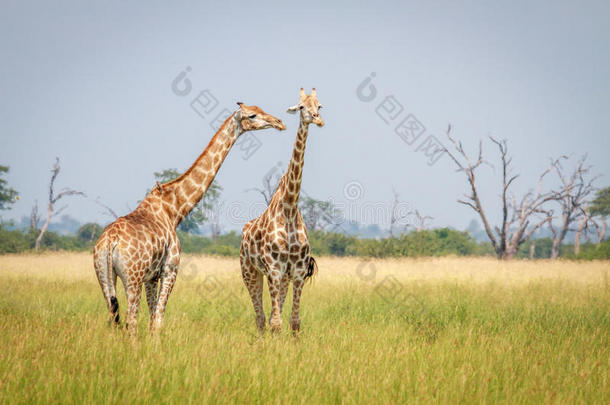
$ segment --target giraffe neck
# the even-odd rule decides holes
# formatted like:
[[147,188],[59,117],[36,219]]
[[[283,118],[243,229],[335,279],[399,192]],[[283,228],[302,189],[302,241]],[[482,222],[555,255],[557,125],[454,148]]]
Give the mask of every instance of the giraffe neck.
[[298,210],[298,204],[300,193],[305,150],[308,131],[308,124],[306,124],[301,117],[293,152],[292,157],[285,175],[283,194],[282,202],[283,202],[284,211],[288,213],[291,216],[295,215]]
[[175,227],[177,227],[203,197],[229,152],[239,136],[244,132],[238,124],[234,112],[223,124],[210,141],[207,147],[186,172],[176,179],[163,185],[162,190],[156,189],[160,194],[164,209],[168,214]]

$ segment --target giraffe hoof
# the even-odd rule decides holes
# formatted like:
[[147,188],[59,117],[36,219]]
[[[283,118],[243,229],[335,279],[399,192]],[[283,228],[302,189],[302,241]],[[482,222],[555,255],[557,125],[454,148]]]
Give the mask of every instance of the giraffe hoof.
[[158,336],[160,333],[161,328],[159,325],[153,324],[150,328],[150,335],[153,336]]
[[270,329],[272,334],[279,334],[281,330],[281,323],[276,323],[278,324],[274,324],[270,325]]
[[281,325],[282,325],[281,319],[271,319],[269,323],[270,323],[270,328],[272,333],[279,333],[281,329]]

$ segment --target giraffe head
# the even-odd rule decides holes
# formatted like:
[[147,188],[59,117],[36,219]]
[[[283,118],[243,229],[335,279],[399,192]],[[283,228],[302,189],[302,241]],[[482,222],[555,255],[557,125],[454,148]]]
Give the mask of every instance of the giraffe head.
[[320,127],[324,126],[324,122],[320,116],[319,111],[322,107],[317,98],[316,90],[314,87],[309,95],[306,95],[304,90],[302,87],[300,90],[300,100],[298,104],[292,107],[288,108],[287,112],[295,114],[298,111],[300,111],[302,120],[307,124],[313,123]]
[[257,106],[248,106],[240,102],[237,102],[239,109],[236,113],[236,118],[243,131],[249,131],[260,130],[270,128],[274,128],[280,130],[286,129],[285,124],[279,119],[269,114],[265,113],[262,109]]

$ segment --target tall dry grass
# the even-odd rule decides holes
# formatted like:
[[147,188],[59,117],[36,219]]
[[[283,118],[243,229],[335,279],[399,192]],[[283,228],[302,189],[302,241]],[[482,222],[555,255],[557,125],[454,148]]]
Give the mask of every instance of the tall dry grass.
[[[610,295],[608,284],[609,262],[516,261],[504,262],[479,258],[446,258],[361,261],[357,259],[319,258],[320,275],[305,289],[302,308],[303,333],[295,340],[287,330],[277,337],[256,335],[250,299],[241,283],[238,260],[185,255],[178,282],[169,302],[164,329],[158,340],[147,336],[148,312],[143,299],[138,338],[134,343],[122,331],[107,328],[105,306],[93,272],[90,254],[57,254],[0,256],[0,372],[0,401],[4,403],[45,402],[59,403],[108,402],[254,402],[293,403],[504,402],[610,403],[609,379]],[[123,313],[124,297],[119,297]],[[288,310],[283,318],[287,327]]]

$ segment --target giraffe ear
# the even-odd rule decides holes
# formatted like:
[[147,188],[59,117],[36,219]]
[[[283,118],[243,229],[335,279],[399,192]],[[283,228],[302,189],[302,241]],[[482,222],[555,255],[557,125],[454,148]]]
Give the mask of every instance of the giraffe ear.
[[300,110],[298,109],[300,109],[298,105],[294,105],[296,106],[289,107],[287,110],[288,113],[294,114]]

